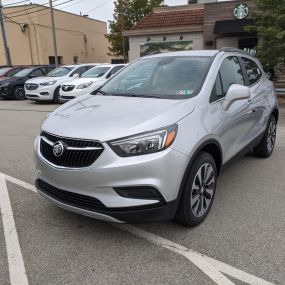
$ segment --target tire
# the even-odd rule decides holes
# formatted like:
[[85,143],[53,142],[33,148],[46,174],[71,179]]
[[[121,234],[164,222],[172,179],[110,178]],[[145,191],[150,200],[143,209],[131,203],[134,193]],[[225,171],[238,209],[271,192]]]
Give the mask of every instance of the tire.
[[14,86],[13,93],[13,98],[17,99],[18,100],[24,100],[26,99],[25,95],[25,91],[23,86],[16,86],[15,88]]
[[60,86],[56,88],[54,94],[53,98],[53,102],[57,104],[61,103],[60,98]]
[[270,157],[274,149],[276,139],[276,135],[277,123],[276,118],[273,116],[271,116],[268,122],[267,128],[260,144],[253,149],[255,155],[261,157],[265,158]]
[[[175,220],[187,226],[195,226],[201,223],[207,216],[211,208],[214,198],[216,190],[217,180],[217,173],[216,164],[212,156],[208,153],[204,152],[200,152],[198,156],[193,163],[184,187],[181,198],[180,203],[176,215]],[[206,177],[203,177],[207,168]],[[202,180],[198,178],[201,176]]]

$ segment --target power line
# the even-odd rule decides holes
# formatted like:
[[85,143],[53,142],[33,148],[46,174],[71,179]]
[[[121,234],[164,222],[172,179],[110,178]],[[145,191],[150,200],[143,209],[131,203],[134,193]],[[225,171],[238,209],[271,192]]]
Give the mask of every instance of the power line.
[[[20,10],[16,11],[7,13],[4,15],[8,16],[6,15],[16,14],[21,12],[25,12],[32,9],[38,8],[40,7],[34,6],[32,7],[27,8]],[[38,3],[32,3],[31,5],[31,3],[25,6],[38,5],[47,5],[50,3],[48,2],[42,4]],[[53,2],[60,1],[58,0],[53,0]]]
[[112,1],[114,0],[109,0],[96,7],[86,12],[87,14],[103,6]]
[[5,7],[11,6],[15,5],[27,2],[27,0],[22,0],[24,1],[20,1],[8,4],[2,6]]
[[[18,15],[13,16],[10,18],[15,18],[28,15],[31,14],[32,14],[45,10],[49,9],[47,8],[49,7],[46,7],[42,8],[38,10],[27,13],[25,13]],[[68,0],[62,3],[60,3],[56,5],[53,6],[56,7],[64,4],[67,3],[74,1],[75,0]],[[36,7],[39,8],[41,7]]]

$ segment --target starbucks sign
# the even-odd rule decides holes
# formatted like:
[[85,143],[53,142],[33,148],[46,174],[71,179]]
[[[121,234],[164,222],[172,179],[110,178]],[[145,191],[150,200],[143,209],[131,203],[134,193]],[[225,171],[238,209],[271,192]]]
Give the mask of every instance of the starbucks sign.
[[237,5],[236,6],[234,9],[233,14],[235,18],[241,20],[239,19],[243,19],[247,17],[249,13],[249,9],[247,5],[243,3],[241,3]]

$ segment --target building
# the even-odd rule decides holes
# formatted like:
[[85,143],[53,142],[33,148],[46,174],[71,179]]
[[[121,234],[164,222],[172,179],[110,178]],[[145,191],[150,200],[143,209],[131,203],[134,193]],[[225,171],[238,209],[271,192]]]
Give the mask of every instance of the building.
[[[31,4],[32,5],[13,6],[4,8],[4,14],[6,19],[7,37],[13,64],[21,65],[30,64],[47,64],[55,62],[53,49],[51,27],[51,21],[48,7],[39,5]],[[110,62],[110,58],[107,54],[108,50],[108,42],[104,35],[107,33],[107,23],[55,9],[54,10],[58,55],[60,64],[86,63],[89,62]],[[6,64],[2,42],[0,45],[0,64]]]
[[124,32],[124,35],[129,38],[130,49],[129,54],[129,60],[131,61],[141,56],[154,53],[179,50],[204,49],[218,49],[225,46],[236,47],[254,53],[258,42],[258,37],[245,31],[245,27],[252,23],[251,14],[254,9],[254,5],[252,0],[236,1],[226,1],[220,2],[213,0],[188,0],[190,4],[177,6],[164,6],[155,8],[153,12],[148,15],[139,22],[129,31]]

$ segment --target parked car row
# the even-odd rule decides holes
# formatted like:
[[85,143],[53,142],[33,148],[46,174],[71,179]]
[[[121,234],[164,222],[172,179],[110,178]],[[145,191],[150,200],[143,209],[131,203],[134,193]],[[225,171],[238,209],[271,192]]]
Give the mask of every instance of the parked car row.
[[72,65],[67,65],[56,68],[52,65],[38,66],[24,66],[4,67],[0,68],[0,97],[5,98],[11,98],[19,100],[29,99],[35,101],[52,101],[56,103],[65,102],[77,97],[91,92],[102,85],[114,74],[125,66],[124,64],[111,64],[89,63],[90,64]]

